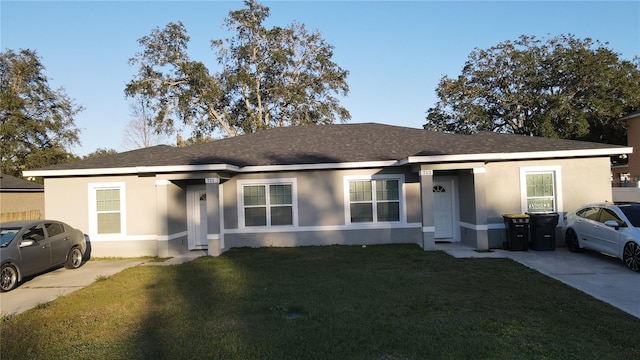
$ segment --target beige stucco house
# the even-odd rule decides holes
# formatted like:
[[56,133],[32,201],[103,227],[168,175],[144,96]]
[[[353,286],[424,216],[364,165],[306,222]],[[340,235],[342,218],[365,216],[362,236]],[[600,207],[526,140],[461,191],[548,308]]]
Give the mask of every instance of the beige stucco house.
[[349,244],[415,243],[427,250],[434,249],[437,241],[463,242],[479,249],[501,247],[506,235],[502,214],[530,212],[567,212],[587,202],[612,201],[609,156],[631,153],[630,147],[493,133],[470,135],[449,134],[395,126],[369,123],[278,128],[187,147],[159,146],[28,171],[24,175],[44,177],[47,216],[65,221],[89,234],[93,256],[169,256],[204,248],[213,256],[233,247],[294,246]]

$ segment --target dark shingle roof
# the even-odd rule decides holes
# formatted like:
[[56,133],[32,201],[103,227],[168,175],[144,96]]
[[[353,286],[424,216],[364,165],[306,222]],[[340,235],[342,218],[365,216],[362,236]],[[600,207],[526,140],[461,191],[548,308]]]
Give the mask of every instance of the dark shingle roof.
[[54,170],[184,165],[227,164],[240,167],[251,166],[361,162],[400,160],[413,156],[458,155],[577,150],[612,149],[622,148],[614,145],[486,132],[473,135],[450,134],[419,129],[371,123],[290,127],[269,129],[255,133],[179,148],[164,145],[49,167],[39,170]]
[[44,186],[40,184],[15,177],[10,175],[4,174],[0,174],[0,190],[28,190],[32,191],[43,190]]

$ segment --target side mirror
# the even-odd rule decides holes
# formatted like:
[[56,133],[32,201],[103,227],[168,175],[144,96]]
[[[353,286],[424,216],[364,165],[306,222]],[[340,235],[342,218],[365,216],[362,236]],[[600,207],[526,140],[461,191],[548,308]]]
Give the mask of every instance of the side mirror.
[[609,227],[615,228],[617,231],[620,227],[620,224],[617,222],[613,220],[606,220],[604,224]]
[[20,242],[19,247],[21,248],[25,247],[32,246],[36,243],[35,242],[34,240],[24,240]]

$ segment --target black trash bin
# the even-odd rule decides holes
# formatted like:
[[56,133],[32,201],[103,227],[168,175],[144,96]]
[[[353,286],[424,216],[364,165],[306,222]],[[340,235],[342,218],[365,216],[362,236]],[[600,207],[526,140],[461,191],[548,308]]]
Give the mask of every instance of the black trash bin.
[[558,223],[559,217],[558,213],[550,212],[548,213],[528,213],[530,220],[530,230],[531,234],[530,239],[530,248],[534,250],[543,251],[554,251],[556,247],[556,227]]
[[503,217],[506,227],[506,240],[503,246],[504,249],[512,251],[528,251],[529,225],[530,217],[526,214],[504,214]]

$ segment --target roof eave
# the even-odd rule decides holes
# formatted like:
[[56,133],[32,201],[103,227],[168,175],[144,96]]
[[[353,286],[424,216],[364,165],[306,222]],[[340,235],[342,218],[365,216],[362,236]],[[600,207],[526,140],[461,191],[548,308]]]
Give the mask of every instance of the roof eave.
[[411,156],[407,158],[406,163],[423,163],[446,162],[490,161],[520,160],[543,159],[560,158],[583,157],[589,157],[608,156],[625,154],[629,154],[633,152],[633,147],[618,147],[616,148],[588,149],[586,150],[566,150],[552,151],[530,152],[502,153],[469,154],[453,155],[440,155],[418,156]]
[[27,170],[23,171],[23,176],[32,177],[56,177],[79,176],[121,175],[134,174],[172,173],[179,172],[204,171],[225,171],[238,172],[240,168],[234,165],[226,164],[205,164],[201,165],[183,165],[161,166],[144,166],[134,167],[112,168],[76,169],[46,170]]

